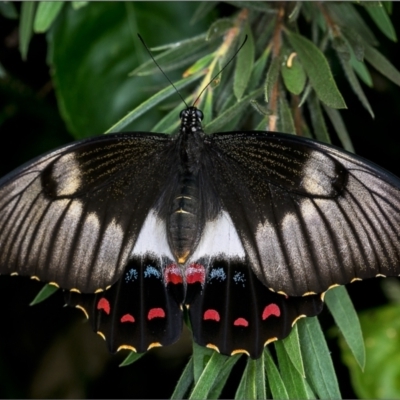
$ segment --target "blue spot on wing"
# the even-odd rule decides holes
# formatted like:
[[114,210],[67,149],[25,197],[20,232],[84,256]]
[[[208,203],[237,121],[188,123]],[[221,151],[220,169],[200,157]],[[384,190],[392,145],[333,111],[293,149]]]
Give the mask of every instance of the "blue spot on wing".
[[241,284],[244,288],[245,286],[246,280],[245,275],[241,272],[235,272],[233,279],[236,284]]
[[128,270],[125,275],[125,282],[128,283],[137,279],[138,277],[138,273],[136,269],[132,268]]
[[212,280],[217,280],[220,282],[226,280],[226,276],[225,272],[223,268],[214,268],[213,270],[212,268],[208,275],[207,281],[212,284]]
[[148,265],[145,270],[144,272],[144,276],[145,278],[149,278],[153,276],[154,277],[159,279],[161,278],[161,274],[159,270],[156,268],[150,265]]

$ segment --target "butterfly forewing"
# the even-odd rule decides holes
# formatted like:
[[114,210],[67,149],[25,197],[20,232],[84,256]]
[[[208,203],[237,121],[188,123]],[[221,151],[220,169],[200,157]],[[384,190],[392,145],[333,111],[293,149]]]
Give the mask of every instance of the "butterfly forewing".
[[222,203],[231,216],[236,227],[250,261],[250,266],[264,284],[276,291],[281,291],[293,296],[300,296],[306,293],[321,293],[334,284],[345,284],[356,278],[368,278],[379,274],[397,276],[399,272],[400,256],[400,180],[373,164],[330,146],[288,135],[262,132],[214,134],[208,140],[210,158],[216,171],[211,177],[219,191]]
[[0,181],[0,273],[17,273],[55,282],[63,288],[70,289],[75,288],[83,292],[93,292],[97,289],[106,287],[116,281],[123,271],[141,227],[150,209],[160,196],[166,180],[166,172],[170,170],[168,153],[173,152],[173,143],[167,136],[137,133],[128,135],[109,135],[80,142],[49,154],[15,171]]

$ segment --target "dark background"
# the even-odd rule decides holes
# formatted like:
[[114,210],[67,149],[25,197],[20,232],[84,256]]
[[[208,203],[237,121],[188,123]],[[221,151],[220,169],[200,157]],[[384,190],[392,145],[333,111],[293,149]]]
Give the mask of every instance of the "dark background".
[[[27,306],[43,285],[28,279],[3,276],[0,280],[0,330],[0,397],[76,397],[105,398],[144,397],[148,398],[169,397],[191,351],[189,335],[185,334],[178,344],[166,349],[155,349],[129,368],[117,368],[126,355],[109,355],[101,338],[94,335],[79,311],[63,307],[63,296],[59,291],[49,300],[34,307]],[[0,62],[8,72],[8,76],[0,79],[0,176],[41,153],[73,140],[59,114],[46,60],[47,43],[44,35],[35,35],[30,46],[28,61],[22,61],[18,49],[17,22],[0,17]],[[332,64],[332,70],[348,107],[342,114],[357,153],[369,159],[400,176],[400,89],[370,67],[375,89],[363,87],[376,116],[373,120],[351,91],[339,65]],[[348,285],[348,289],[357,310],[373,307],[386,302],[378,279]],[[339,350],[334,339],[328,339],[344,398],[356,397],[351,387],[347,370],[341,363]],[[381,44],[380,51],[400,70],[400,56],[399,45],[391,42],[375,29],[373,30]],[[224,396],[232,398],[244,364],[244,357],[231,377],[233,385],[224,392]],[[394,2],[392,21],[396,29],[400,26],[400,6]],[[334,324],[331,317],[325,309],[320,319],[324,328],[328,329]],[[230,6],[223,6],[217,11],[229,14]]]

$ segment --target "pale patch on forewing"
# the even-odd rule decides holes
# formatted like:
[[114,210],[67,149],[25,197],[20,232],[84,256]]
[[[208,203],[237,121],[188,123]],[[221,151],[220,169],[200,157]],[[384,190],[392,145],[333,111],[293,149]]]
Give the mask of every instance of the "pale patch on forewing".
[[[107,226],[100,240],[101,240],[97,254],[95,275],[101,272],[103,275],[108,272],[110,278],[114,273],[114,269],[117,265],[119,255],[122,259],[126,259],[127,255],[123,254],[122,255],[118,254],[122,246],[124,237],[124,233],[122,227],[113,219]],[[130,251],[131,246],[128,244],[124,247]]]
[[52,179],[57,182],[57,196],[70,196],[77,192],[80,188],[82,184],[81,169],[74,152],[63,154],[63,156],[53,164],[52,175]]
[[203,231],[201,239],[196,249],[190,258],[189,262],[205,257],[213,258],[219,256],[224,256],[228,258],[243,259],[245,258],[245,253],[244,248],[231,218],[227,212],[222,211],[216,219],[207,222]]
[[135,256],[154,255],[158,257],[166,256],[172,260],[176,259],[171,252],[167,237],[166,223],[158,217],[155,211],[151,209],[141,229],[137,240],[131,253],[131,257]]

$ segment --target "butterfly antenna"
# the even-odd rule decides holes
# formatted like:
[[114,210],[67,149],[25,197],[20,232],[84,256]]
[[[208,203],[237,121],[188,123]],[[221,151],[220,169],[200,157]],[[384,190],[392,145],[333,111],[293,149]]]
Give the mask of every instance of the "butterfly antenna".
[[150,50],[139,33],[137,34],[140,40],[149,54],[151,58],[158,68],[162,73],[175,90],[187,108],[189,108],[188,104],[186,102],[174,84],[169,78],[166,74],[162,69],[155,59],[155,58]]
[[198,96],[193,104],[194,106],[198,101],[200,97],[201,97],[204,92],[211,84],[227,67],[233,60],[237,55],[243,47],[247,41],[248,37],[246,34],[245,37],[242,43],[239,48],[238,48],[234,54],[225,65],[210,81],[202,90]]

